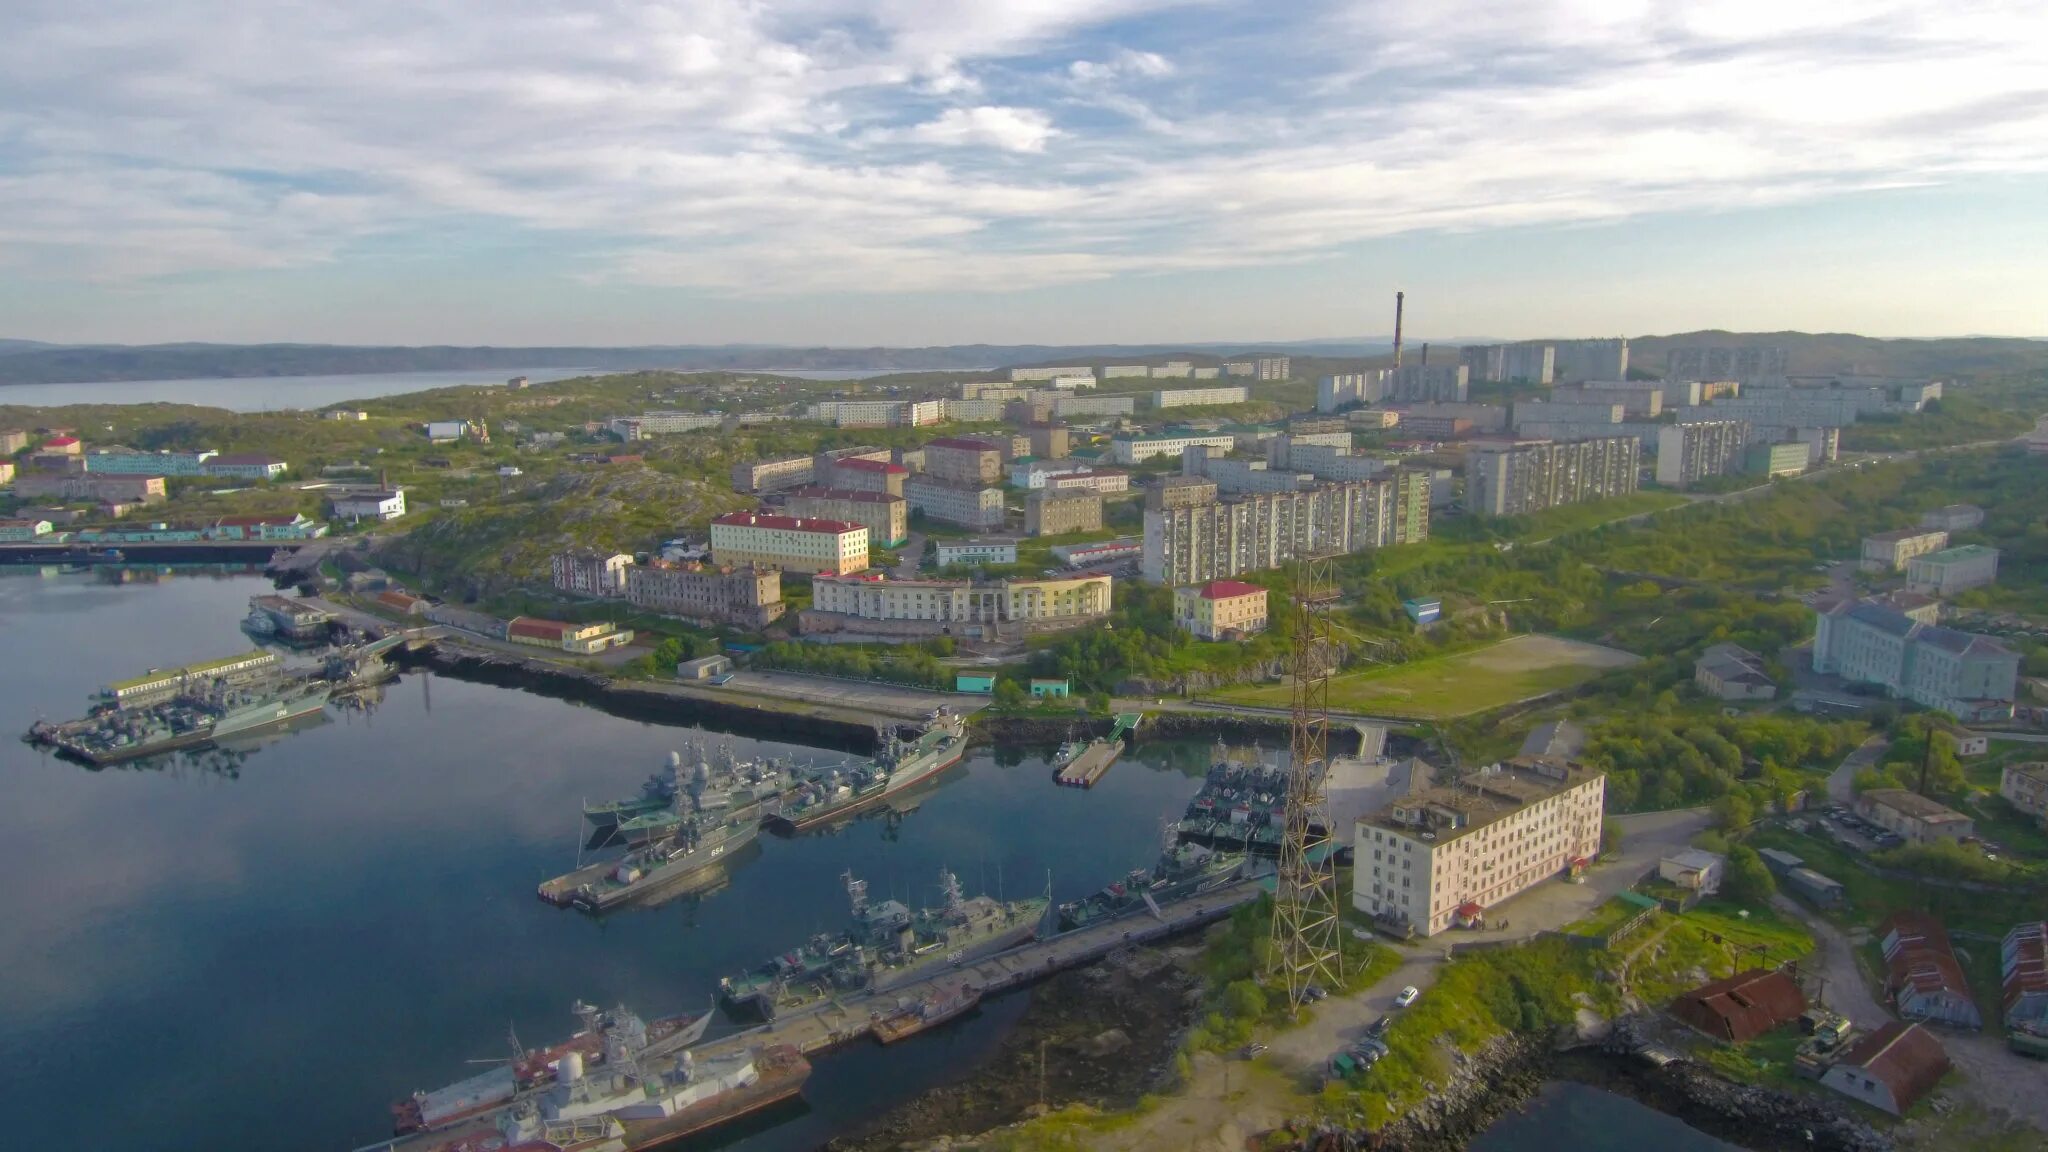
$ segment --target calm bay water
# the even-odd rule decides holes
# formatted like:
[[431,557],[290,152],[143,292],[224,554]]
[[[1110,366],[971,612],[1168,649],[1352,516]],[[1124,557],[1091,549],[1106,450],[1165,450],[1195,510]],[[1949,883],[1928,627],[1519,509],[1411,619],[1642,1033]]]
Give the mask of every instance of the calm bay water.
[[1612,1092],[1578,1083],[1555,1082],[1545,1085],[1523,1110],[1502,1118],[1469,1145],[1470,1152],[1549,1152],[1566,1147],[1575,1152],[1640,1152],[1650,1148],[1662,1152],[1743,1152],[1738,1146],[1716,1139],[1675,1119]]
[[[330,712],[328,721],[235,757],[200,754],[166,766],[89,771],[0,739],[0,877],[0,1105],[13,1147],[193,1149],[348,1149],[382,1136],[391,1098],[465,1076],[506,1051],[509,1026],[529,1045],[569,1034],[575,998],[663,1014],[707,1003],[718,979],[845,919],[839,874],[851,867],[879,895],[932,904],[939,866],[952,867],[968,886],[1021,895],[1053,885],[1055,898],[1070,899],[1151,858],[1160,826],[1195,791],[1206,748],[1156,744],[1122,763],[1092,792],[1058,789],[1036,757],[1001,765],[984,752],[946,776],[900,818],[859,820],[830,834],[764,841],[717,892],[596,921],[539,903],[532,885],[573,863],[581,799],[629,793],[686,734],[527,694],[409,674],[371,714]],[[236,624],[262,581],[181,576],[153,585],[107,586],[89,576],[0,568],[1,728],[18,733],[38,716],[71,717],[105,680],[239,649]],[[765,1152],[807,1147],[969,1066],[1026,1003],[1010,996],[961,1027],[883,1052],[864,1045],[821,1060],[806,1101],[728,1146]],[[836,757],[836,752],[737,741],[744,750]]]
[[340,402],[469,385],[501,385],[512,377],[524,375],[536,384],[591,374],[577,369],[485,369],[406,373],[276,377],[224,378],[15,385],[0,387],[0,405],[45,406],[80,404],[174,403],[200,405],[242,412],[316,408]]

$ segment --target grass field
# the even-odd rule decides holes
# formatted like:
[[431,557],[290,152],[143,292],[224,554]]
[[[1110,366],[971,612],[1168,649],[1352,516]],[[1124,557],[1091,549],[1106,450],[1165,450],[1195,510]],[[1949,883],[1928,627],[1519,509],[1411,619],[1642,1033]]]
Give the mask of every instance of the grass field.
[[[1550,636],[1525,635],[1479,649],[1397,666],[1340,675],[1330,681],[1331,710],[1431,719],[1446,719],[1475,714],[1577,685],[1607,670],[1636,663],[1640,657],[1614,649]],[[1215,698],[1232,703],[1284,707],[1289,703],[1290,686],[1283,684],[1234,689]]]

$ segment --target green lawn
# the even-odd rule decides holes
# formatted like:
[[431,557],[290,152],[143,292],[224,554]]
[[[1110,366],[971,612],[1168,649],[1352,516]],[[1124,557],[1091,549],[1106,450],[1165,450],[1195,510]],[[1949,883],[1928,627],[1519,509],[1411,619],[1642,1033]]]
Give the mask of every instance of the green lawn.
[[[1333,710],[1430,719],[1447,719],[1485,712],[1540,695],[1574,687],[1629,659],[1624,654],[1546,637],[1526,636],[1488,647],[1401,665],[1339,675],[1329,682],[1330,705]],[[1225,702],[1278,707],[1289,705],[1291,686],[1282,684],[1233,689],[1215,697]]]

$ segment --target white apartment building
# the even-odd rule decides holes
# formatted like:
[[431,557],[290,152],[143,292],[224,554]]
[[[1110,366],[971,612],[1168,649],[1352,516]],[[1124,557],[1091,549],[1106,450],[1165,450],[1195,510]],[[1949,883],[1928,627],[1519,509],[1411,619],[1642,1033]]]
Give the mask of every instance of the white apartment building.
[[1609,401],[1560,402],[1525,401],[1512,404],[1512,425],[1518,430],[1531,423],[1617,424],[1622,422],[1626,414],[1625,404]]
[[1190,406],[1223,405],[1246,403],[1250,398],[1250,389],[1245,386],[1221,386],[1206,388],[1188,388],[1153,391],[1152,404],[1155,409]]
[[904,485],[904,496],[912,511],[921,513],[933,519],[978,530],[1000,528],[1004,520],[1003,490],[999,488],[958,485],[927,475],[914,475]]
[[1511,344],[1503,347],[1500,381],[1522,381],[1542,385],[1550,384],[1556,378],[1555,347],[1547,344]]
[[1482,515],[1524,515],[1559,506],[1629,494],[1638,490],[1641,444],[1633,435],[1565,442],[1536,441],[1474,445],[1467,458],[1466,504],[1469,511]]
[[808,455],[768,460],[736,463],[732,466],[731,485],[736,492],[749,493],[770,491],[810,484],[814,475],[814,459]]
[[1127,434],[1115,436],[1111,443],[1112,458],[1118,463],[1128,465],[1140,463],[1157,456],[1167,455],[1179,457],[1185,448],[1196,446],[1211,446],[1227,452],[1235,447],[1235,436],[1223,433],[1206,434],[1165,432],[1150,434]]
[[1266,493],[1145,510],[1140,572],[1146,581],[1175,585],[1199,583],[1277,567],[1307,554],[1349,553],[1387,545],[1418,542],[1428,537],[1430,478],[1422,472],[1401,471],[1385,478],[1362,482],[1322,485],[1305,490]]
[[1744,454],[1750,435],[1750,425],[1739,421],[1721,421],[1706,423],[1659,426],[1655,480],[1660,484],[1683,488],[1703,478],[1739,472],[1743,466]]
[[1227,377],[1255,377],[1257,369],[1255,361],[1232,361],[1222,365],[1223,375]]
[[1135,413],[1136,396],[1127,395],[1101,396],[1083,396],[1062,394],[1053,400],[1052,415],[1061,418],[1077,416],[1128,416]]
[[970,400],[963,399],[934,401],[941,406],[942,420],[957,422],[974,422],[999,421],[1003,419],[1006,400],[996,398],[978,398]]
[[1966,722],[2011,718],[2020,656],[1992,638],[1927,624],[1881,602],[1840,598],[1816,605],[1817,624],[1811,663],[1816,672],[1881,686],[1894,696],[1947,712]]
[[1619,402],[1623,404],[1625,417],[1653,419],[1662,413],[1665,402],[1664,387],[1660,383],[1621,381],[1589,381],[1576,385],[1559,386],[1553,389],[1551,399],[1556,402],[1589,403]]
[[1951,532],[1967,531],[1980,526],[1985,520],[1984,509],[1971,504],[1954,504],[1935,509],[1923,514],[1920,521],[1921,526]]
[[608,429],[623,440],[634,441],[657,435],[675,434],[720,426],[724,417],[712,414],[665,410],[646,412],[638,416],[612,418],[607,424]]
[[940,568],[961,564],[987,565],[992,564],[1013,564],[1017,562],[1017,542],[1013,540],[968,540],[964,541],[939,541],[935,543],[935,565]]
[[1043,487],[1048,491],[1088,490],[1101,494],[1129,491],[1130,474],[1113,470],[1084,468],[1079,470],[1051,474],[1046,477]]
[[1427,402],[1464,403],[1468,398],[1470,373],[1466,365],[1456,363],[1408,364],[1391,371],[1385,399],[1398,402]]
[[1009,370],[1010,382],[1049,381],[1062,377],[1093,376],[1093,369],[1087,366],[1060,366],[1062,367],[1014,368]]
[[1595,339],[1564,341],[1555,344],[1555,379],[1562,384],[1598,380],[1626,380],[1629,361],[1629,341],[1625,339]]
[[1283,381],[1291,379],[1291,358],[1286,356],[1257,358],[1254,362],[1256,378],[1262,381]]
[[1092,375],[1073,375],[1054,377],[1048,382],[1050,387],[1056,390],[1067,390],[1092,389],[1097,386],[1096,378]]
[[839,521],[736,511],[716,518],[710,522],[710,546],[717,563],[736,567],[751,564],[803,572],[846,574],[868,568],[869,532],[865,526]]
[[1386,397],[1390,373],[1386,370],[1371,370],[1359,373],[1327,375],[1319,379],[1316,407],[1318,412],[1335,413],[1357,405],[1376,404]]
[[1900,571],[1915,557],[1936,552],[1948,547],[1947,531],[1922,529],[1902,529],[1872,535],[1862,539],[1860,568],[1865,571],[1877,573]]
[[805,412],[806,419],[833,424],[839,427],[889,427],[904,423],[903,414],[907,403],[893,400],[846,400],[818,402],[807,405]]
[[1150,370],[1148,365],[1140,364],[1133,365],[1107,365],[1100,371],[1103,379],[1124,378],[1148,378]]
[[1188,361],[1169,361],[1164,364],[1152,367],[1149,374],[1153,378],[1188,378],[1192,376],[1194,366]]
[[859,621],[990,624],[1013,623],[1078,622],[1107,615],[1111,607],[1112,579],[1106,575],[1073,575],[1034,580],[1007,580],[983,585],[967,580],[894,580],[877,575],[822,576],[814,579],[812,611]]
[[1483,916],[1485,911],[1546,880],[1567,877],[1584,868],[1600,851],[1605,785],[1605,774],[1552,757],[1515,760],[1465,775],[1453,785],[1416,791],[1355,822],[1353,907],[1362,912],[1429,936]]
[[1963,545],[1911,558],[1906,565],[1908,590],[1938,596],[1948,596],[1975,587],[1993,584],[1996,580],[2000,551],[1984,545]]

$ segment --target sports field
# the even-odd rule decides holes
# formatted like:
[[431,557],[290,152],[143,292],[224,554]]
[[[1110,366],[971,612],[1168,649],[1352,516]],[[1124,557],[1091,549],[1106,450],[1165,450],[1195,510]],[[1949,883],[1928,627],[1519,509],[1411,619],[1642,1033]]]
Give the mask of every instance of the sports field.
[[[1330,682],[1330,707],[1334,711],[1446,720],[1482,712],[1580,684],[1606,671],[1640,662],[1640,657],[1619,650],[1551,636],[1526,634],[1480,649],[1412,663],[1339,675]],[[1289,703],[1289,686],[1283,683],[1236,689],[1216,695],[1215,699],[1235,703],[1284,707]]]

